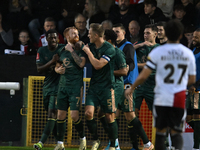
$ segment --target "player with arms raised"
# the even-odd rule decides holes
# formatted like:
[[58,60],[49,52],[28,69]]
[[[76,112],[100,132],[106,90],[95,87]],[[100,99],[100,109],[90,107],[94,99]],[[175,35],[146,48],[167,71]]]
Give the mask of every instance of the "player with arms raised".
[[167,44],[165,44],[156,48],[149,54],[147,63],[142,71],[131,88],[125,91],[125,96],[130,97],[135,88],[146,80],[153,70],[156,69],[156,85],[154,90],[155,92],[153,111],[155,122],[154,126],[156,127],[156,137],[155,150],[165,150],[166,148],[165,144],[166,132],[167,128],[172,129],[170,130],[172,145],[176,149],[182,150],[183,144],[183,140],[181,134],[184,128],[184,124],[186,115],[185,107],[186,91],[187,85],[191,85],[195,82],[196,74],[196,70],[195,59],[192,51],[179,43],[183,33],[183,25],[179,21],[175,20],[171,20],[165,25],[165,30],[168,40]]

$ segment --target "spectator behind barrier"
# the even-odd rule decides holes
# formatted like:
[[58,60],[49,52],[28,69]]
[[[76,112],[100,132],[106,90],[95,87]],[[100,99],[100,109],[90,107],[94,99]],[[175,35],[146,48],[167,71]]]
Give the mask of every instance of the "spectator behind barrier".
[[144,3],[144,13],[140,15],[139,19],[140,27],[141,31],[144,31],[145,26],[149,24],[154,24],[160,21],[166,21],[167,19],[160,8],[157,7],[157,1],[155,0],[145,0]]
[[187,39],[187,47],[191,49],[192,51],[194,47],[192,43],[193,33],[195,31],[195,27],[192,25],[190,26],[185,27],[184,31],[184,35]]
[[157,0],[157,7],[159,7],[162,11],[163,13],[166,17],[171,19],[173,14],[173,12],[174,0]]
[[75,18],[74,22],[75,26],[77,29],[79,33],[79,40],[85,43],[85,44],[89,43],[88,31],[86,27],[86,19],[82,14],[78,14]]
[[60,34],[64,34],[63,33],[65,29],[65,28],[69,27],[74,26],[74,21],[75,17],[78,13],[82,13],[84,8],[85,1],[83,0],[62,0],[61,13],[62,19],[58,22],[57,29],[58,27],[58,31]]
[[3,20],[1,12],[0,13],[0,54],[4,54],[4,49],[9,48],[10,48],[11,45],[12,47],[13,41],[13,35],[12,30],[9,24],[8,24]]
[[99,24],[106,19],[105,16],[105,14],[101,11],[99,7],[98,2],[97,0],[86,0],[85,3],[85,7],[84,14],[86,14],[89,16],[86,16],[87,20],[86,28],[89,30],[89,25],[92,23],[99,23]]
[[22,30],[19,32],[18,39],[19,40],[15,41],[14,47],[13,45],[14,50],[19,50],[23,52],[25,56],[26,55],[36,55],[37,51],[29,37],[29,32],[26,30]]
[[138,22],[134,20],[133,20],[129,23],[129,27],[128,30],[129,28],[129,33],[126,37],[128,41],[129,41],[133,44],[137,44],[135,43],[140,42],[140,38],[141,40],[140,35],[140,26]]
[[48,17],[52,17],[55,21],[56,22],[61,19],[60,8],[61,10],[61,0],[30,0],[31,12],[34,19],[30,21],[28,27],[32,38],[34,42],[39,43],[39,39],[41,34],[43,30],[43,26],[44,20]]
[[134,20],[138,20],[138,15],[135,10],[137,9],[133,6],[135,5],[130,5],[130,1],[128,0],[119,0],[118,5],[115,5],[112,7],[108,17],[108,19],[112,21],[113,24],[122,23],[126,30],[126,33],[128,33],[128,26],[130,21]]
[[[46,39],[45,33],[49,30],[51,29],[55,29],[56,27],[56,25],[54,24],[56,24],[53,18],[49,17],[45,19],[44,24],[44,34],[41,35],[39,41],[38,47],[47,46],[48,44],[47,40]],[[65,43],[63,38],[61,34],[57,33],[58,35],[58,39],[59,39],[58,43],[63,44]]]
[[28,24],[31,19],[30,10],[29,5],[28,7],[28,2],[25,0],[9,0],[9,13],[7,15],[7,21],[10,23],[13,33],[17,33],[16,34],[18,38],[18,34],[20,30],[24,29],[28,29]]
[[101,24],[104,30],[108,29],[108,30],[112,29],[113,25],[111,21],[109,20],[104,20]]
[[191,20],[191,24],[193,24],[194,26],[195,22],[196,15],[195,12],[195,7],[190,1],[192,0],[181,0],[182,3],[184,7],[186,13],[184,17],[187,19],[185,20]]

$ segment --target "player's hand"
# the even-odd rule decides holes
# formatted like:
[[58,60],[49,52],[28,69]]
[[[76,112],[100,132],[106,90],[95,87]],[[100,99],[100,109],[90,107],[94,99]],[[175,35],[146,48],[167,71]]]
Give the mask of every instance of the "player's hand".
[[68,11],[67,13],[66,9],[63,9],[62,15],[63,17],[67,17],[68,15]]
[[53,63],[54,62],[56,62],[60,59],[59,58],[58,54],[54,54],[52,58]]
[[190,93],[193,95],[195,92],[196,88],[193,86],[191,86],[189,90],[189,94]]
[[84,45],[84,42],[80,41],[79,41],[75,43],[75,45],[74,49],[76,50],[80,50],[82,45]]
[[87,54],[91,51],[90,50],[88,44],[86,46],[85,44],[82,50]]
[[55,72],[59,74],[64,74],[65,72],[65,68],[61,62],[57,61],[55,68]]
[[71,43],[69,43],[65,46],[65,50],[69,51],[70,52],[74,51],[73,50]]
[[132,99],[132,94],[134,90],[131,89],[133,88],[128,88],[124,91],[124,95],[126,99]]
[[57,73],[62,74],[66,73],[65,72],[65,67],[62,65],[64,64],[60,65],[60,67],[58,67],[57,72]]

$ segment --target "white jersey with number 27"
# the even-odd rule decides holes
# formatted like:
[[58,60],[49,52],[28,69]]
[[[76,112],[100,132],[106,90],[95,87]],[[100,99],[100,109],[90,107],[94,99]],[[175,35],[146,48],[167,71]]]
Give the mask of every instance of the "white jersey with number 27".
[[154,105],[159,106],[163,106],[174,107],[174,101],[176,94],[177,93],[182,92],[182,93],[186,90],[188,81],[188,76],[191,75],[196,75],[196,67],[194,55],[191,50],[181,44],[173,43],[168,43],[161,46],[159,46],[152,50],[148,57],[148,62],[147,60],[146,66],[151,69],[156,69],[156,75],[155,79],[156,81],[156,85],[154,91],[155,92]]

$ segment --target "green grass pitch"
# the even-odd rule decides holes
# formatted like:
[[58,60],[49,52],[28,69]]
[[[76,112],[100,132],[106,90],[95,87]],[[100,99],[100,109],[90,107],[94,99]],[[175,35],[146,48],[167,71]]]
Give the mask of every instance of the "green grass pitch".
[[[7,146],[0,146],[0,150],[34,150],[33,147],[21,147]],[[54,148],[55,147],[51,147],[47,148],[43,148],[42,150],[53,150]],[[78,148],[64,148],[67,150],[78,150]]]

